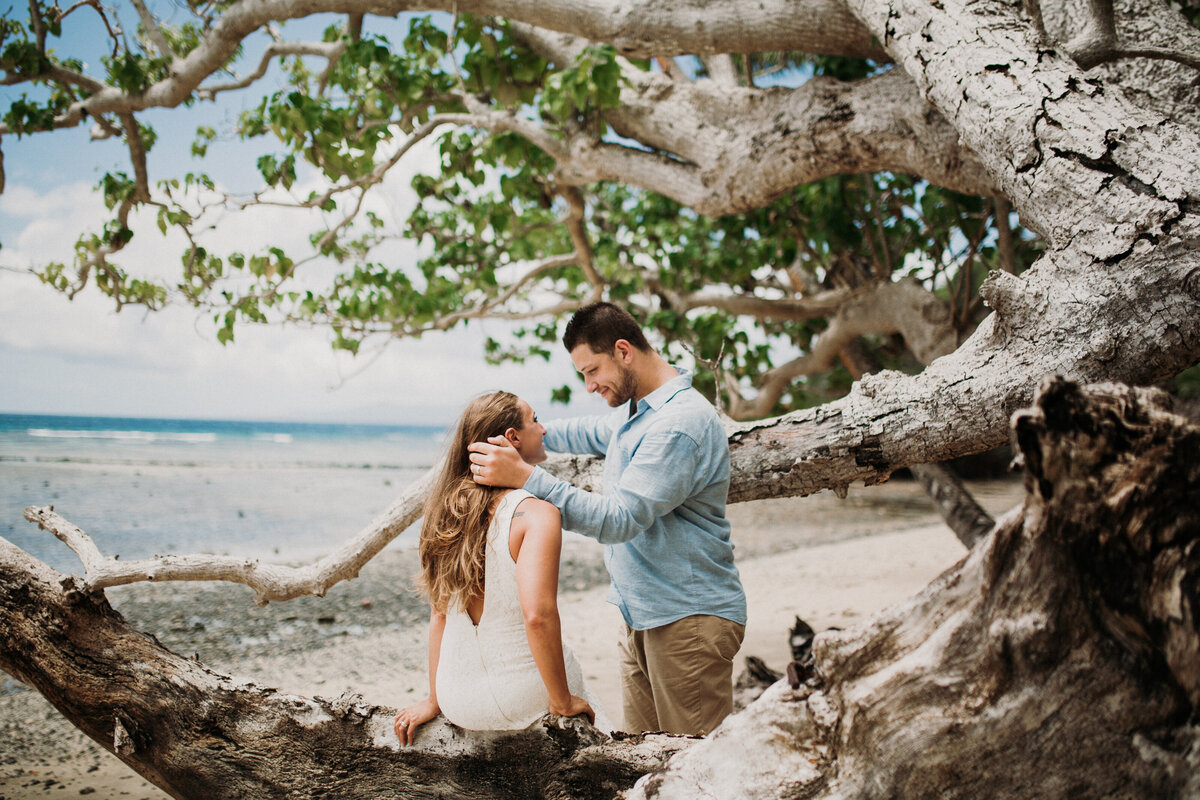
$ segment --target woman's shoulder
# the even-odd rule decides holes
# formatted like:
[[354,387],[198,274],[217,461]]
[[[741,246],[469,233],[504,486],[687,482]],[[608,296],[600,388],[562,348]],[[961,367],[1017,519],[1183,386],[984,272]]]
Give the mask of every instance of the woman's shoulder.
[[515,490],[512,494],[512,499],[515,504],[514,516],[520,515],[540,519],[544,518],[558,521],[560,517],[559,509],[551,503],[538,498],[530,493],[523,490]]
[[557,507],[522,490],[517,490],[522,496],[514,498],[518,504],[513,510],[509,530],[509,553],[515,563],[526,541],[533,540],[546,544],[561,542],[561,517]]

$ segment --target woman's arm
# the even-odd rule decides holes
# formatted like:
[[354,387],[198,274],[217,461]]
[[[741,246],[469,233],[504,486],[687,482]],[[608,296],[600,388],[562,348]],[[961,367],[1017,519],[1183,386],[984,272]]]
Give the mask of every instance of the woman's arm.
[[429,695],[425,700],[405,708],[397,715],[394,724],[394,730],[402,745],[407,745],[413,742],[416,730],[420,725],[437,716],[441,710],[437,700],[436,677],[440,655],[440,647],[445,626],[446,618],[444,613],[432,612],[429,627],[428,661],[429,679]]
[[587,701],[571,694],[567,682],[557,601],[558,577],[562,535],[559,512],[554,506],[534,498],[527,498],[517,507],[510,532],[510,553],[515,550],[517,588],[530,649],[549,696],[549,712],[564,716],[584,714],[594,723],[595,713]]

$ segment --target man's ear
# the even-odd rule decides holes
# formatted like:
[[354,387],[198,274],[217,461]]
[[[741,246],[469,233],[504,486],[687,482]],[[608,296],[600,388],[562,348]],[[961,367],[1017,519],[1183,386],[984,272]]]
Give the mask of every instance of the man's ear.
[[628,365],[632,362],[632,357],[635,347],[627,340],[623,339],[619,339],[615,342],[614,349],[614,357],[623,364]]

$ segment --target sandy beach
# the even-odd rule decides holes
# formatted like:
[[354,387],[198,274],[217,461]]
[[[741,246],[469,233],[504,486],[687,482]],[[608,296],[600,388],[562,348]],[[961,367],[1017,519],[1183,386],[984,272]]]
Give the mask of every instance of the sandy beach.
[[[139,629],[156,635],[167,648],[198,657],[215,669],[288,692],[332,698],[351,690],[370,703],[399,708],[425,695],[425,606],[411,588],[416,565],[414,551],[389,548],[363,570],[359,578],[336,586],[325,599],[308,598],[257,608],[247,588],[214,583],[137,585],[108,590],[110,601]],[[913,594],[962,557],[965,549],[937,516],[917,483],[898,479],[876,487],[854,487],[843,501],[827,491],[811,497],[754,502],[730,507],[738,564],[748,596],[750,622],[734,673],[741,671],[744,656],[755,655],[781,671],[789,659],[787,632],[797,614],[818,630],[861,624],[874,613]],[[87,796],[160,800],[166,796],[68,723],[38,694],[0,674],[0,800]],[[590,685],[615,723],[620,720],[616,641],[621,617],[604,599],[607,585],[600,546],[572,534],[564,546],[560,604],[565,638],[580,660]],[[979,501],[995,516],[1019,502],[1024,492],[1018,478],[968,484]]]

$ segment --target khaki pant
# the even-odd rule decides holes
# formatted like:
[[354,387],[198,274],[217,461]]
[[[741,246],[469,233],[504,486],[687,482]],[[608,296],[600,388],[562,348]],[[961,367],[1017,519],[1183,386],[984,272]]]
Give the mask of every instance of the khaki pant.
[[732,665],[744,635],[744,626],[716,616],[694,615],[660,627],[642,631],[633,630],[626,625],[621,646],[621,670],[625,729],[630,732],[655,731],[699,735],[710,733],[732,710]]

